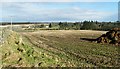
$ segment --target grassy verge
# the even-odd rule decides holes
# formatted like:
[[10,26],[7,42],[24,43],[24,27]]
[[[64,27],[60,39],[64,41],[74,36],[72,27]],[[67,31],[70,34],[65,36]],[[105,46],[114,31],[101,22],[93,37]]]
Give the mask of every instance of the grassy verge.
[[17,67],[21,66],[22,67],[40,67],[38,66],[43,67],[50,67],[65,66],[70,66],[70,62],[69,64],[66,60],[65,62],[63,58],[62,60],[59,56],[52,53],[50,52],[52,51],[48,51],[42,48],[40,48],[34,45],[29,41],[27,37],[23,36],[22,36],[19,34],[15,32],[11,32],[8,36],[7,38],[6,36],[7,41],[6,39],[4,43],[1,47],[0,50],[1,52],[0,53],[2,56],[2,66],[5,67],[15,67],[13,66]]

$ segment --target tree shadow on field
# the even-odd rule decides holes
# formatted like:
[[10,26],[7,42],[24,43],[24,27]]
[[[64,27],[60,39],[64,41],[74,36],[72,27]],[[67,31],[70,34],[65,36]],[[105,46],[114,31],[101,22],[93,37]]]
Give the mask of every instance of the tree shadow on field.
[[80,38],[80,40],[91,41],[89,42],[96,41],[96,39],[90,38]]

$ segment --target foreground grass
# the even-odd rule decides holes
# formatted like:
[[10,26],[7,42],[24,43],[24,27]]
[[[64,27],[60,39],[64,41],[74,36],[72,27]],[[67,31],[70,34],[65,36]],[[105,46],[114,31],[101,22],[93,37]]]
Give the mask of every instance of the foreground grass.
[[61,58],[57,55],[53,54],[48,51],[44,50],[46,49],[39,48],[30,43],[26,37],[22,36],[19,34],[15,32],[8,32],[10,33],[5,41],[2,45],[0,49],[1,59],[2,60],[1,63],[2,67],[56,67],[61,65],[64,66],[71,65],[66,61],[63,60],[65,59],[59,59]]
[[108,44],[100,44],[79,39],[82,38],[93,38],[93,39],[98,37],[102,34],[106,32],[102,31],[103,32],[98,31],[84,31],[64,30],[46,30],[42,31],[43,30],[36,32],[19,32],[22,34],[15,33],[17,32],[12,32],[12,34],[10,34],[6,41],[1,47],[2,61],[2,65],[5,66],[16,66],[29,67],[33,66],[37,67],[41,66],[42,67],[60,67],[58,66],[64,67],[68,66],[69,67],[93,67],[97,66],[106,67],[114,67],[119,66],[118,63],[118,59],[119,55],[118,51],[119,47]]

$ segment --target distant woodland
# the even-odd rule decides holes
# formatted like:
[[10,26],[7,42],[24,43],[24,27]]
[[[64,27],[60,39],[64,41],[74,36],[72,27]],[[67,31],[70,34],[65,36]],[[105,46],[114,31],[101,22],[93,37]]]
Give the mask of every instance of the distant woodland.
[[[120,28],[120,22],[119,21],[113,22],[105,22],[91,21],[85,21],[81,22],[21,22],[17,23],[19,22],[14,23],[16,22],[13,23],[14,25],[19,24],[19,25],[22,24],[31,24],[35,25],[30,28],[35,28],[33,29],[38,28],[45,28],[48,30],[111,30],[113,28]],[[10,25],[9,21],[8,23],[6,22],[7,23],[3,22],[5,23],[0,23],[2,25]],[[46,26],[47,24],[48,28],[46,28]]]
[[113,28],[120,28],[120,22],[119,21],[113,22],[104,22],[90,21],[86,21],[82,22],[77,22],[73,23],[65,22],[59,22],[58,24],[54,23],[50,23],[49,26],[50,28],[54,29],[67,30],[109,30]]

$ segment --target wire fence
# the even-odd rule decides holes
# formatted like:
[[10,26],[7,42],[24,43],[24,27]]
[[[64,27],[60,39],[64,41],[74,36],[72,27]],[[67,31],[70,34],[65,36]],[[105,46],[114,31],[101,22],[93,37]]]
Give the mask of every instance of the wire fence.
[[11,32],[9,27],[5,27],[1,28],[0,32],[1,30],[0,37],[0,45],[1,45],[6,41],[9,36],[10,34],[11,36],[12,30]]
[[7,27],[1,27],[0,32],[0,45],[2,45],[12,33],[12,31],[18,32],[21,31],[22,28],[21,27],[13,26],[11,31],[11,27],[9,26],[5,26]]

